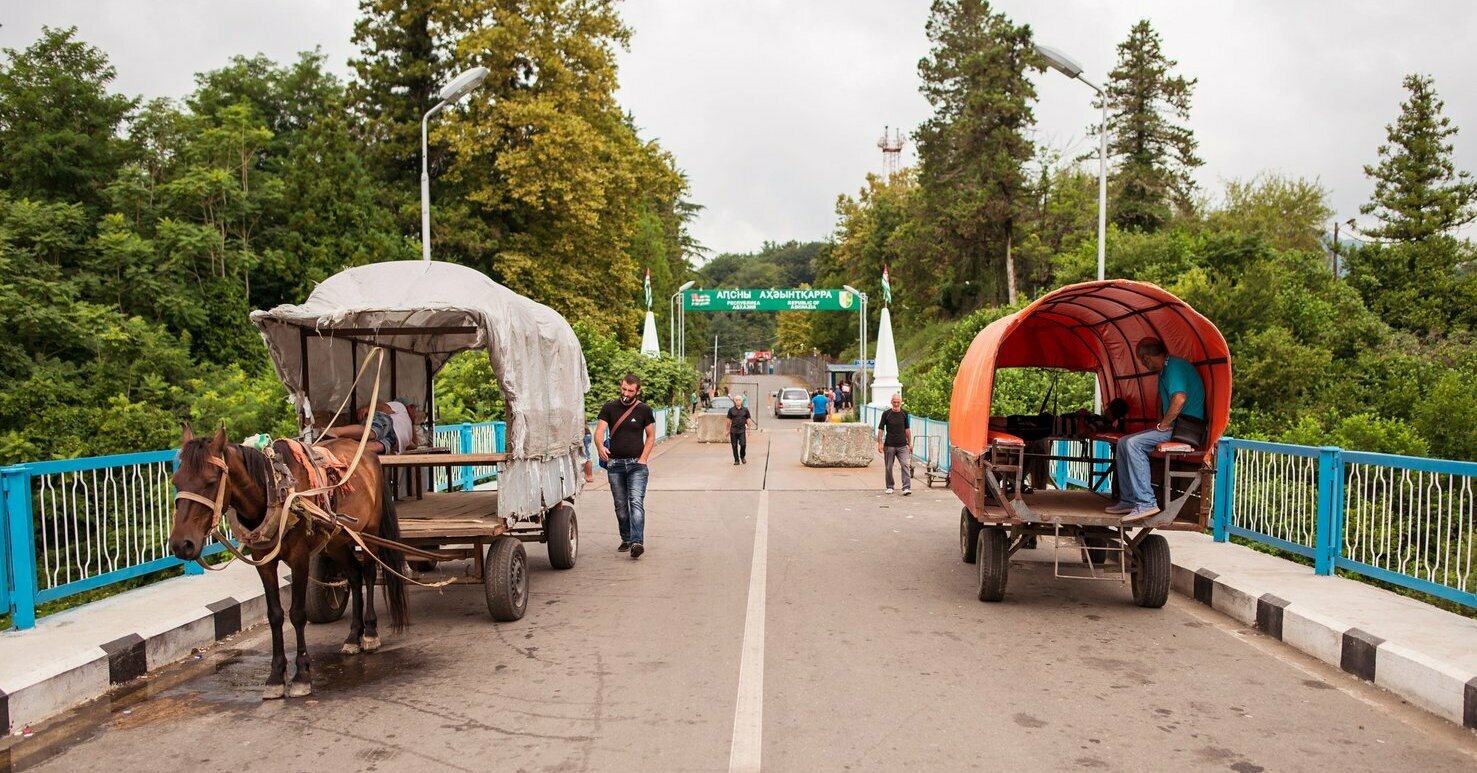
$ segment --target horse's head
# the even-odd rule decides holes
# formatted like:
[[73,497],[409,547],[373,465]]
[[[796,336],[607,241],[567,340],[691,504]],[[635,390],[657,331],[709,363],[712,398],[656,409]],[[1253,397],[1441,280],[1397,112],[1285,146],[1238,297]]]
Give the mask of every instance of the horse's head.
[[176,557],[186,561],[195,560],[203,549],[209,533],[217,524],[224,508],[229,480],[226,452],[228,441],[224,426],[212,438],[195,438],[188,423],[183,428],[179,465],[172,478],[176,491],[174,524],[169,539],[170,549]]

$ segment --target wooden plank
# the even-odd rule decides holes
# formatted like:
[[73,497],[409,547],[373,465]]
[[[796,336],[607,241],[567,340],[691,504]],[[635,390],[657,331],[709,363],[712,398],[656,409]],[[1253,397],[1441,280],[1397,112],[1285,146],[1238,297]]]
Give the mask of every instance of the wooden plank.
[[484,466],[495,465],[508,461],[508,455],[502,452],[466,453],[431,453],[384,455],[380,457],[381,466],[402,468],[415,467],[472,466]]
[[470,491],[427,494],[423,499],[397,503],[397,517],[400,523],[402,539],[410,540],[450,540],[497,536],[507,531],[506,523],[497,515],[498,491]]

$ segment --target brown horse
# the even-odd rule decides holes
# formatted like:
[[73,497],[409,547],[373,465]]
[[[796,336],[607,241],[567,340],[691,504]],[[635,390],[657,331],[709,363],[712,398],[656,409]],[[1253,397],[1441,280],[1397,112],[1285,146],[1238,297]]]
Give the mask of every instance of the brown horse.
[[[298,517],[282,537],[279,554],[257,568],[264,586],[273,643],[272,669],[263,694],[265,699],[311,695],[311,665],[304,634],[310,556],[319,549],[341,569],[350,588],[353,617],[342,652],[352,654],[379,649],[374,596],[378,563],[369,556],[354,552],[355,543],[347,535]],[[253,530],[265,522],[274,483],[271,461],[260,450],[229,443],[223,427],[213,438],[195,438],[186,424],[181,439],[180,463],[172,481],[179,492],[169,544],[174,556],[187,561],[197,559],[216,523],[233,507],[240,525]],[[377,454],[366,451],[348,482],[334,492],[333,512],[352,518],[355,531],[392,540],[400,538],[393,499],[385,487]],[[286,660],[283,629],[284,616],[278,585],[278,562],[285,562],[291,573],[292,606],[290,616],[297,635],[296,673],[289,688],[285,683]],[[392,626],[398,632],[408,623],[406,590],[401,577],[387,571],[384,585]],[[310,479],[284,440],[273,444],[277,456],[288,464],[298,490],[308,489]],[[404,573],[404,556],[398,551],[379,547],[375,553],[384,565]],[[343,438],[322,445],[344,460],[352,458],[358,442]]]

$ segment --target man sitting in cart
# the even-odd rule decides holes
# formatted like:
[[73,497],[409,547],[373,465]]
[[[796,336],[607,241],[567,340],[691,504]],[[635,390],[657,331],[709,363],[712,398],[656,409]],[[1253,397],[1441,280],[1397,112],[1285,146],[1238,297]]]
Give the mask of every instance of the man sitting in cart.
[[[400,401],[378,403],[370,420],[371,434],[366,449],[382,454],[397,454],[415,446],[413,430],[415,405]],[[358,411],[359,424],[331,428],[324,434],[328,437],[358,439],[363,433],[363,423],[370,413],[367,405]]]
[[1105,509],[1107,513],[1123,515],[1122,523],[1136,523],[1146,521],[1161,512],[1152,486],[1150,456],[1157,445],[1170,441],[1175,432],[1177,422],[1181,423],[1181,437],[1191,434],[1198,428],[1202,439],[1206,413],[1204,384],[1195,367],[1186,359],[1169,354],[1163,342],[1159,338],[1148,337],[1139,341],[1135,350],[1138,361],[1149,371],[1159,373],[1158,393],[1161,416],[1152,428],[1119,438],[1116,447],[1116,473],[1119,501]]

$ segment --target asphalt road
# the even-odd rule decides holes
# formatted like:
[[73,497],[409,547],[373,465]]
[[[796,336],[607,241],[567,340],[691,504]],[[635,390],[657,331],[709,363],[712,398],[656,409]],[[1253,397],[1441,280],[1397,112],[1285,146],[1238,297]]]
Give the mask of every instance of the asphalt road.
[[734,770],[753,765],[776,771],[885,770],[1472,770],[1477,768],[1474,736],[1179,596],[1162,610],[1139,610],[1119,582],[1055,579],[1050,545],[1016,555],[1006,602],[986,605],[974,599],[974,574],[957,553],[958,504],[948,491],[917,486],[912,497],[882,495],[880,462],[864,470],[814,470],[799,466],[798,420],[779,421],[759,411],[761,431],[750,440],[749,465],[734,467],[727,447],[675,440],[657,449],[648,499],[647,554],[636,562],[615,551],[618,538],[607,490],[598,484],[580,498],[581,553],[573,571],[554,571],[541,546],[531,545],[532,601],[524,621],[492,624],[479,585],[412,591],[413,627],[376,654],[337,655],[347,622],[311,628],[317,680],[313,698],[264,703],[257,698],[271,649],[264,630],[248,631],[199,659],[164,671],[55,723],[15,750],[15,769],[137,771],[213,769],[235,771]]

